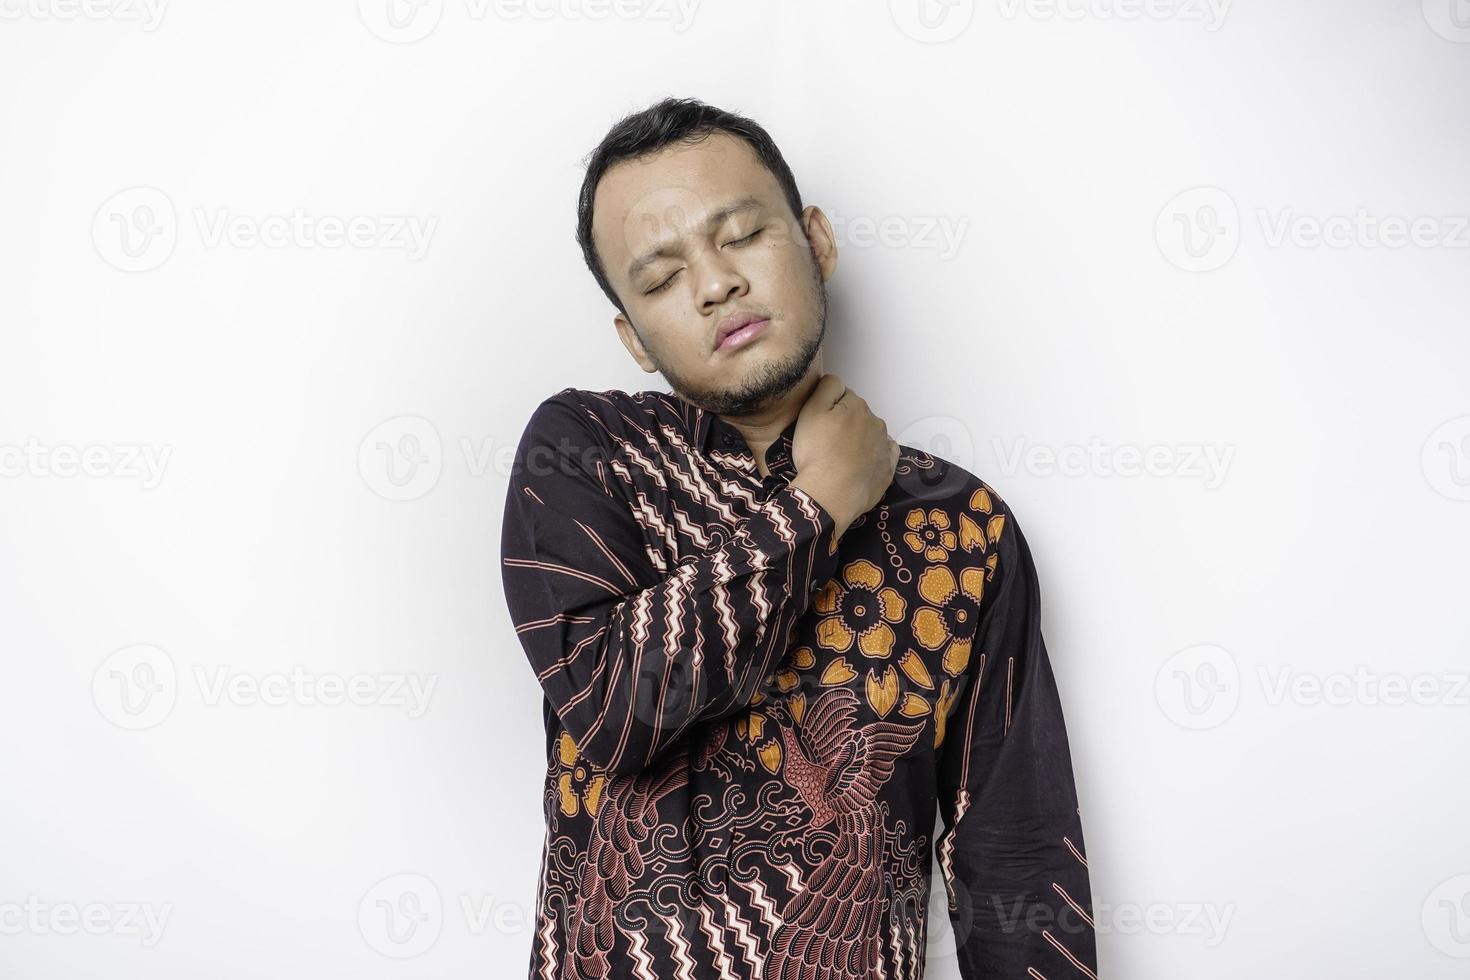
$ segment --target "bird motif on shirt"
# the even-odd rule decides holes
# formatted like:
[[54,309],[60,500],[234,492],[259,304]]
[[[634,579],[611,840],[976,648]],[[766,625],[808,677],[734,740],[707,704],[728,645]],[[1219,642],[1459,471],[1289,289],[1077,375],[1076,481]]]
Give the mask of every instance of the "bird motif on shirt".
[[577,900],[568,912],[569,954],[576,966],[572,976],[601,979],[609,975],[609,958],[614,942],[614,911],[644,874],[651,836],[659,824],[658,804],[665,796],[687,785],[689,772],[687,756],[678,757],[664,770],[646,770],[631,777],[614,779],[608,786],[606,798],[598,810],[589,842]]
[[745,755],[731,747],[731,722],[724,720],[710,726],[703,742],[697,749],[697,761],[692,766],[697,771],[711,770],[718,773],[728,780],[737,778],[736,770],[754,771],[754,764]]
[[859,701],[851,689],[835,688],[819,697],[797,727],[786,702],[773,701],[767,710],[778,727],[783,748],[785,778],[813,813],[810,830],[834,824],[836,842],[782,909],[764,976],[768,980],[846,980],[871,977],[882,961],[880,924],[889,904],[882,865],[888,833],[875,804],[877,793],[892,775],[896,759],[915,745],[925,725],[879,721],[858,728],[854,723]]

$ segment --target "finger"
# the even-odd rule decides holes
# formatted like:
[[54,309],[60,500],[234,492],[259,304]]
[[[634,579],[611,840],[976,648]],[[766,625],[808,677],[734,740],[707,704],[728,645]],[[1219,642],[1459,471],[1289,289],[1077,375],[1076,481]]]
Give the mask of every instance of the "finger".
[[841,377],[835,374],[828,374],[823,376],[814,390],[811,397],[817,404],[819,408],[829,408],[841,402],[848,390]]

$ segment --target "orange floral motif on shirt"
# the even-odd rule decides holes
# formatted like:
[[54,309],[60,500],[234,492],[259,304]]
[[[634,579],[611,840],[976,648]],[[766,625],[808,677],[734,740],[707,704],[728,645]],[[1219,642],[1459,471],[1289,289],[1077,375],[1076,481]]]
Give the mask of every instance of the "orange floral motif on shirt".
[[929,605],[919,607],[914,616],[913,627],[917,641],[931,652],[944,647],[942,662],[946,672],[954,676],[960,675],[968,663],[974,636],[978,626],[978,612],[983,595],[987,569],[976,566],[962,569],[958,580],[947,565],[929,566],[918,578],[918,592]]
[[943,741],[946,731],[946,723],[952,707],[958,694],[958,690],[951,692],[951,682],[947,677],[943,683],[938,701],[935,710],[935,729],[933,746],[937,749]]
[[829,580],[813,600],[813,608],[825,617],[816,626],[817,642],[825,648],[840,653],[848,651],[856,640],[859,651],[866,657],[886,659],[892,652],[897,637],[890,625],[903,622],[908,604],[896,589],[883,585],[883,574],[877,565],[865,559],[856,559],[841,569],[840,579]]
[[575,742],[567,732],[563,731],[558,738],[556,748],[556,759],[559,771],[557,780],[560,812],[569,817],[574,817],[583,806],[589,815],[595,816],[601,801],[606,781],[605,773],[591,773],[587,764],[581,757]]
[[[1005,522],[1004,514],[993,514],[993,500],[988,490],[981,486],[972,493],[968,503],[969,509],[978,512],[974,518],[968,512],[960,515],[959,545],[967,552],[977,549],[985,553],[989,545],[997,544]],[[986,564],[992,578],[997,562],[997,556],[992,549]],[[984,520],[984,527],[977,521],[976,516]]]
[[922,508],[916,508],[909,511],[905,519],[906,530],[903,535],[904,542],[916,553],[922,553],[927,561],[943,562],[957,545],[958,539],[955,531],[951,530],[951,520],[946,512],[937,508],[929,510],[927,516]]

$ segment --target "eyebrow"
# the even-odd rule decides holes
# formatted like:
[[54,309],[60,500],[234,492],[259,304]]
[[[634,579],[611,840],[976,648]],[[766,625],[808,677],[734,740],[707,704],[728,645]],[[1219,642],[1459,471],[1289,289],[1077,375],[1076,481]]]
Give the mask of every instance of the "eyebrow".
[[[710,214],[705,223],[707,230],[712,231],[734,214],[758,209],[764,206],[758,198],[748,196],[729,203]],[[665,242],[636,258],[630,265],[627,271],[627,279],[632,280],[642,271],[660,258],[675,255],[676,245],[672,242]]]

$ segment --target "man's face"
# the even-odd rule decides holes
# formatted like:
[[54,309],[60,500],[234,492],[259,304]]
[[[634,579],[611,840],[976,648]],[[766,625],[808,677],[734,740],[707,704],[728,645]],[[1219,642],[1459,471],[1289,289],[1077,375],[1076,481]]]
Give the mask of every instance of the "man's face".
[[[607,275],[628,313],[614,318],[620,337],[630,353],[647,372],[660,371],[675,392],[694,404],[719,415],[741,416],[768,405],[821,366],[817,358],[825,332],[826,306],[825,283],[835,269],[836,253],[831,226],[817,207],[807,207],[795,221],[776,180],[745,141],[718,130],[695,144],[669,146],[648,157],[617,163],[600,180],[594,199],[593,238]],[[727,317],[747,312],[769,321],[746,342],[717,349],[718,330]]]

